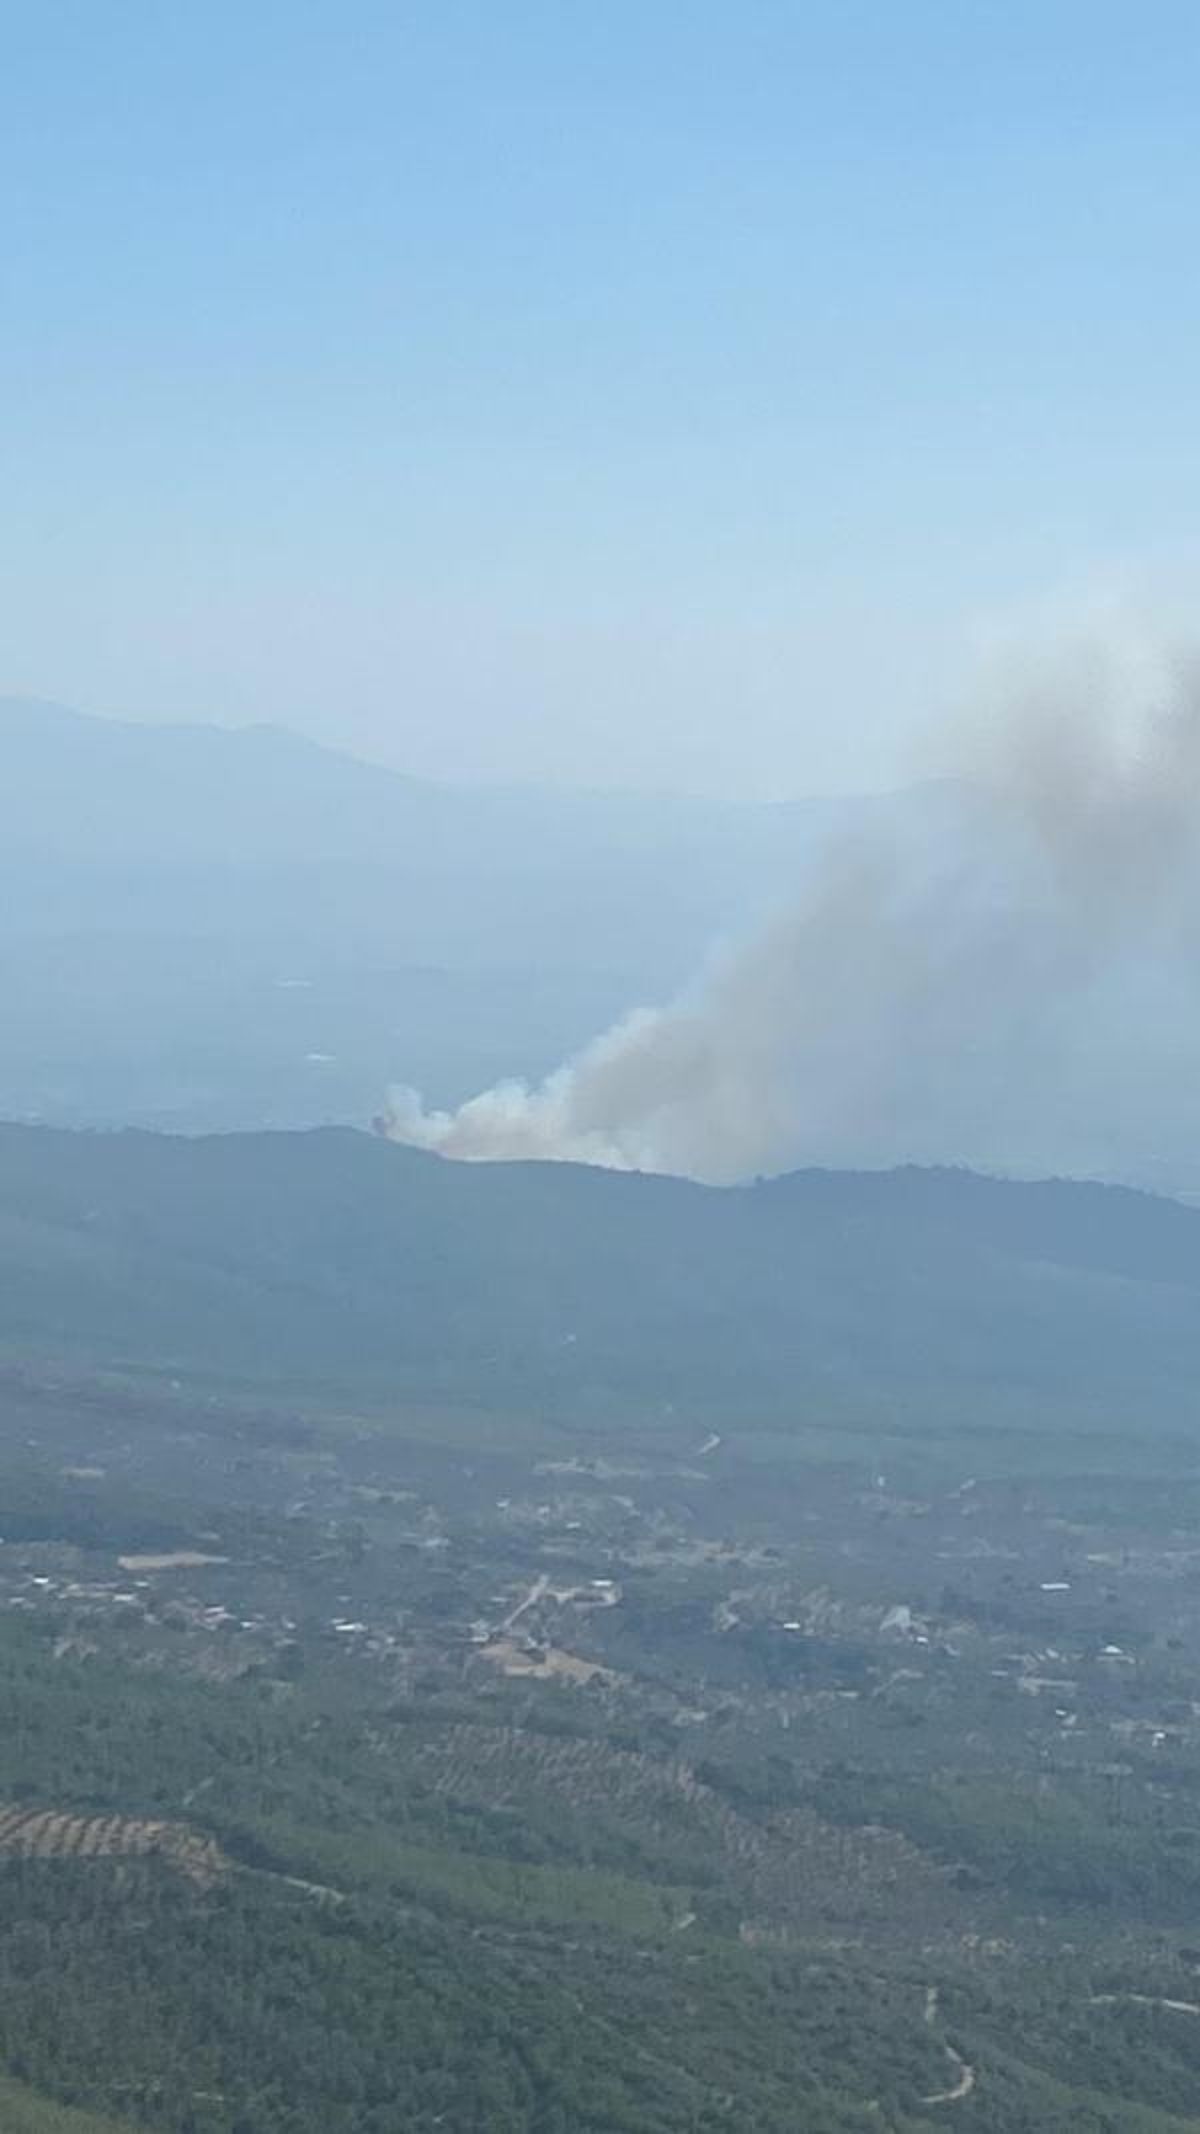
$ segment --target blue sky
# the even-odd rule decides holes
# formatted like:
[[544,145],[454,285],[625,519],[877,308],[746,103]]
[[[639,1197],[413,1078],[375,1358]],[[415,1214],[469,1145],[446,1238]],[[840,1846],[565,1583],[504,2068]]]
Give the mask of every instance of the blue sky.
[[426,773],[768,792],[878,784],[904,771],[911,734],[967,686],[980,645],[1039,616],[1115,599],[1186,608],[1195,579],[1200,461],[1200,12],[1193,5],[956,0],[535,5],[535,0],[174,5],[0,0],[0,403],[3,413],[0,687],[141,717],[273,718]]

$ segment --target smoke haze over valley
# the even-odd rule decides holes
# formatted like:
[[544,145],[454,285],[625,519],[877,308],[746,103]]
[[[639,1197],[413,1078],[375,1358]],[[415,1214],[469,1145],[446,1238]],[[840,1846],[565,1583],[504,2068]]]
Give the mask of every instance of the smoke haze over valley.
[[682,799],[429,787],[273,731],[119,726],[42,706],[9,704],[0,716],[7,899],[0,948],[15,1013],[0,1034],[0,1094],[9,1113],[71,1124],[261,1127],[365,1122],[400,1067],[380,1124],[395,1138],[462,1159],[564,1159],[728,1182],[806,1164],[968,1163],[1005,1172],[1090,1174],[1191,1193],[1200,1183],[1200,994],[1194,917],[1200,826],[1200,686],[1187,648],[1100,638],[1013,665],[925,757],[942,775],[888,796],[748,807]]
[[564,1159],[727,1182],[812,1162],[850,1165],[961,1161],[1002,1171],[1103,1174],[1179,1190],[1200,1181],[1200,976],[1194,915],[1200,853],[1200,668],[1191,652],[1169,648],[1137,661],[1099,645],[1070,649],[1018,680],[957,741],[962,778],[944,785],[934,818],[851,825],[830,837],[798,903],[736,949],[721,951],[668,1006],[636,1009],[536,1086],[505,1081],[450,1112],[424,1110],[412,1090],[396,1090],[382,1124],[394,1138],[465,1160]]

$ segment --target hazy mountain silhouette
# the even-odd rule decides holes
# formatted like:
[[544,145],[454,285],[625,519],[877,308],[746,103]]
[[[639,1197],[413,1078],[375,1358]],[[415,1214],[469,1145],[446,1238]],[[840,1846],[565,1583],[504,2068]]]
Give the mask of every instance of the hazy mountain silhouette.
[[502,1073],[540,1073],[630,1005],[664,996],[691,974],[718,936],[741,931],[790,893],[823,836],[856,810],[937,808],[937,796],[753,806],[652,795],[439,786],[356,760],[273,726],[142,725],[87,717],[58,705],[0,698],[0,959],[8,1008],[0,1032],[0,1112],[72,1122],[136,1121],[196,1127],[365,1119],[393,1077],[415,1081],[439,1101],[453,1101]]

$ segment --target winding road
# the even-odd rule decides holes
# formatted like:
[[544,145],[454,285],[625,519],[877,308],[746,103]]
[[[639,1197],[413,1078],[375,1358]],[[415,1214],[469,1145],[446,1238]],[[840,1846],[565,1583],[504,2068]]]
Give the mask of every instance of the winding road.
[[[962,2101],[972,2093],[976,2084],[976,2072],[955,2049],[943,2040],[942,2046],[955,2077],[952,2087],[925,2095],[920,2102],[927,2106],[956,2103]],[[926,2024],[931,2027],[936,2023],[939,2007],[939,1988],[930,1985],[926,1990],[924,2016]]]

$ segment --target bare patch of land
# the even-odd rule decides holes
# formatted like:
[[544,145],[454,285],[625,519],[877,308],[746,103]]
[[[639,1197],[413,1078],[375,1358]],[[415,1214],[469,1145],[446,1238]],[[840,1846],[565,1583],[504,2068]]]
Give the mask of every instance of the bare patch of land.
[[226,1556],[186,1550],[160,1554],[126,1554],[118,1557],[119,1568],[130,1573],[155,1572],[169,1570],[190,1570],[225,1564],[230,1560]]
[[494,1640],[481,1649],[484,1656],[508,1676],[587,1683],[595,1679],[612,1679],[611,1671],[596,1663],[585,1660],[560,1648],[550,1647],[527,1649],[513,1640],[501,1637]]

